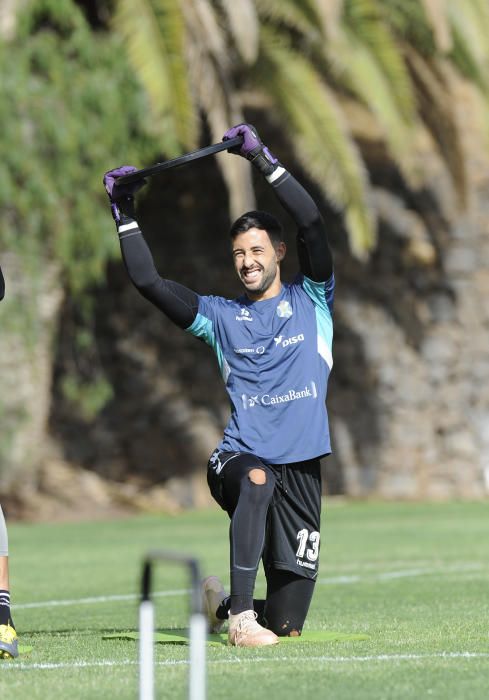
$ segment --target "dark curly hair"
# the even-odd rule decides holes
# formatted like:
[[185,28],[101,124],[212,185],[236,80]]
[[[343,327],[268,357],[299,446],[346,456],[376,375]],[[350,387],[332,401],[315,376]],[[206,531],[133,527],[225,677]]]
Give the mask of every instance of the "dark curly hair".
[[252,228],[255,228],[266,231],[270,239],[271,243],[275,246],[283,240],[283,228],[281,223],[272,215],[263,211],[254,210],[245,213],[236,220],[231,227],[230,232],[231,240],[234,240],[240,233],[244,233]]

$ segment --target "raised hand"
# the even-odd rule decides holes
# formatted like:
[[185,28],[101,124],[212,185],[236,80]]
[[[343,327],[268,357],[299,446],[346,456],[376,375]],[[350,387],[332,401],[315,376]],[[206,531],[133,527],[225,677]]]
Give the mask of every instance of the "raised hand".
[[278,161],[263,143],[260,138],[254,126],[245,123],[234,126],[227,131],[223,137],[223,141],[228,140],[240,135],[244,138],[241,145],[228,150],[230,152],[239,155],[251,161],[263,174],[268,175],[274,171],[278,163]]

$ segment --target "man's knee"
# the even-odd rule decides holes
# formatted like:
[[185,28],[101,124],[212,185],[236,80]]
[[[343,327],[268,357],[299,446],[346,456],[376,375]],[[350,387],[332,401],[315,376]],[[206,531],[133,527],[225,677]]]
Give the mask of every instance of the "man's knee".
[[293,621],[287,619],[283,619],[283,620],[279,622],[275,621],[274,625],[268,625],[271,630],[279,637],[297,637],[301,636],[302,630],[302,624],[300,625]]
[[275,482],[273,475],[269,474],[262,467],[253,467],[246,473],[241,482],[241,493],[247,497],[255,505],[267,503],[271,500],[273,493]]
[[265,470],[261,468],[253,468],[248,472],[248,477],[251,482],[255,484],[262,485],[267,482],[267,476]]

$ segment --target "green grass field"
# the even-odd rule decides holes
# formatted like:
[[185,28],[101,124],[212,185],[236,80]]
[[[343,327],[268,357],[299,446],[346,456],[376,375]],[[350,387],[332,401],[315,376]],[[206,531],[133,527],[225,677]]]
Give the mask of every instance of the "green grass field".
[[[306,629],[368,635],[368,640],[319,642],[289,641],[272,648],[253,650],[216,646],[208,647],[208,697],[214,700],[313,698],[366,699],[439,698],[485,700],[489,697],[489,553],[488,504],[375,504],[326,501],[323,513],[321,563],[318,583]],[[227,581],[227,520],[223,511],[207,510],[177,516],[143,516],[105,522],[30,525],[9,523],[14,618],[22,644],[33,648],[13,662],[0,662],[0,695],[18,700],[55,699],[137,698],[137,642],[120,639],[103,640],[104,635],[137,628],[137,596],[142,555],[150,548],[161,547],[200,556],[203,574],[217,574]],[[158,628],[186,626],[188,581],[179,569],[159,566],[154,584]],[[157,698],[186,698],[188,646],[157,644],[156,651]],[[257,594],[265,589],[260,573]]]

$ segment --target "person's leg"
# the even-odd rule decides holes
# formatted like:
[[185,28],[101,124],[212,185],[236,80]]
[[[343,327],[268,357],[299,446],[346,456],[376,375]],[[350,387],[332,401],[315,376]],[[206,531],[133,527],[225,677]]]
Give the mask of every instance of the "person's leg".
[[238,465],[238,469],[231,469],[224,479],[224,492],[229,494],[230,501],[236,504],[232,511],[229,535],[230,543],[231,604],[230,610],[231,614],[237,614],[245,610],[253,609],[253,594],[258,570],[265,540],[267,513],[274,489],[274,477],[261,466],[253,466],[244,463],[244,465]]
[[10,605],[9,573],[8,570],[8,542],[7,531],[3,512],[0,505],[0,658],[10,658],[18,656],[18,646],[17,637],[11,616]]
[[291,571],[272,569],[267,572],[267,596],[263,611],[263,621],[267,628],[272,630],[277,636],[300,636],[307,615],[314,591],[315,581],[301,576]]
[[[271,630],[278,636],[300,636],[307,615],[314,591],[315,581],[289,571],[272,569],[267,572],[267,599],[253,599],[253,607],[259,624]],[[230,597],[223,596],[217,611],[218,619],[227,619],[230,607]]]
[[[231,458],[211,461],[209,468],[209,483],[214,495],[216,491],[216,472],[218,472],[219,482],[218,502],[226,509],[231,518],[229,533],[230,543],[230,568],[231,590],[229,619],[230,623],[229,635],[232,644],[246,643],[255,644],[275,643],[276,637],[256,624],[253,609],[253,593],[257,574],[265,540],[268,507],[272,499],[275,482],[274,474],[254,456],[247,454],[235,454]],[[227,605],[222,590],[217,592],[215,576],[205,580],[215,590],[203,590],[212,601],[220,600],[220,608],[216,612],[216,618],[227,615]]]
[[[311,460],[307,462],[269,468],[275,481],[273,501],[267,513],[268,519],[266,544],[263,559],[267,581],[267,600],[253,600],[253,609],[257,614],[258,622],[280,636],[300,634],[312,598],[319,560],[321,493],[320,460]],[[230,603],[219,581],[221,594],[216,614],[219,620],[227,619]]]
[[[10,623],[11,625],[10,604],[9,582],[8,569],[8,556],[0,551],[0,625]],[[0,523],[0,531],[2,529]]]
[[267,580],[267,595],[265,603],[262,608],[256,601],[255,608],[264,625],[279,636],[291,636],[300,634],[310,605],[318,570],[319,558],[321,498],[321,481],[319,460],[315,459],[283,466],[276,471],[276,485],[273,504],[269,511],[268,534],[263,557],[264,568]]
[[10,610],[9,578],[8,565],[8,538],[5,520],[2,509],[0,504],[0,625],[12,624]]
[[272,498],[275,482],[273,472],[256,457],[246,453],[219,453],[218,456],[214,455],[209,464],[208,479],[212,494],[229,515],[231,519],[229,532],[230,546],[231,613],[235,614],[252,608],[253,592],[257,573],[264,545],[268,507]]

